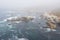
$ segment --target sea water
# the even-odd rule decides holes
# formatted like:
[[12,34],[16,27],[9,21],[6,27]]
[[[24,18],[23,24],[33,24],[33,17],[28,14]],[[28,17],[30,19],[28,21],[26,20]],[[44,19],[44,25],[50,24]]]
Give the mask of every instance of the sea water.
[[[17,24],[16,23],[10,24],[8,22],[2,21],[5,19],[9,17],[12,17],[10,16],[6,16],[10,14],[4,14],[6,15],[1,14],[0,19],[0,40],[60,40],[60,34],[56,33],[58,32],[54,32],[50,31],[50,29],[43,28],[45,25],[46,27],[46,20],[44,19],[38,19],[38,16],[36,16],[36,20],[35,18],[33,22],[32,21],[26,22],[28,23],[24,22],[21,22]],[[16,16],[18,15],[13,15]]]

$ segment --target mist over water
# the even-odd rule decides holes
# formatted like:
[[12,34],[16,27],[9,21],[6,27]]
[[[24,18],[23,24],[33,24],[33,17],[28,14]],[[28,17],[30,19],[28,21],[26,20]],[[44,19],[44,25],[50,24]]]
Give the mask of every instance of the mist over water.
[[[57,31],[53,32],[49,30],[51,29],[41,28],[48,25],[45,24],[47,23],[45,22],[48,21],[43,18],[39,18],[43,16],[42,15],[46,13],[47,11],[47,13],[55,10],[60,10],[60,0],[0,0],[0,40],[60,40],[60,29],[57,33]],[[5,22],[4,20],[11,17],[25,17],[26,16],[34,16],[35,17],[34,20],[26,22],[22,21],[18,23],[10,23],[12,22],[8,23],[10,22]]]

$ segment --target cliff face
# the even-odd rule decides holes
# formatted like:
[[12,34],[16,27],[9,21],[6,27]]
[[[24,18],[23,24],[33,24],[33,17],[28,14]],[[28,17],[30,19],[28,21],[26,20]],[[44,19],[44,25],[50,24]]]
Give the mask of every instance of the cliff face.
[[52,11],[48,14],[51,14],[57,17],[56,19],[58,23],[59,21],[60,23],[60,10],[56,10]]
[[[46,12],[43,16],[47,21],[48,28],[52,29],[56,29],[58,24],[59,22],[60,24],[60,11],[52,11],[50,12]],[[60,26],[60,25],[59,24],[59,26]]]
[[56,10],[54,10],[50,12],[52,14],[58,17],[60,17],[60,9]]

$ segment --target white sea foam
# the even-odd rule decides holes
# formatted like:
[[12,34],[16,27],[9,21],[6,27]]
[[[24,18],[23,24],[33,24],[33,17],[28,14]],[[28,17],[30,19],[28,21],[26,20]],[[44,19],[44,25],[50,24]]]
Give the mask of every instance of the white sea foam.
[[26,38],[20,38],[17,40],[29,40]]

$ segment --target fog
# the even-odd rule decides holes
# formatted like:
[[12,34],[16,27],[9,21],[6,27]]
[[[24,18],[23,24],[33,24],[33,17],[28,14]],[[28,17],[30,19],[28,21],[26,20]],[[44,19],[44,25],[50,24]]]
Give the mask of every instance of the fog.
[[54,8],[52,9],[59,8],[60,7],[59,4],[60,4],[60,0],[0,0],[0,9],[12,9],[10,10],[15,9],[13,10],[17,9],[16,10],[27,8],[30,8],[32,7],[35,8],[33,7],[37,8],[35,7],[42,8],[40,7],[45,8]]
[[[17,16],[27,16],[28,15],[29,16],[34,15],[32,16],[37,16],[41,14],[42,13],[46,13],[44,12],[53,10],[60,9],[60,5],[58,4],[60,4],[60,0],[0,0],[0,19],[4,18],[4,17]],[[2,15],[3,15],[3,16],[2,17]]]

